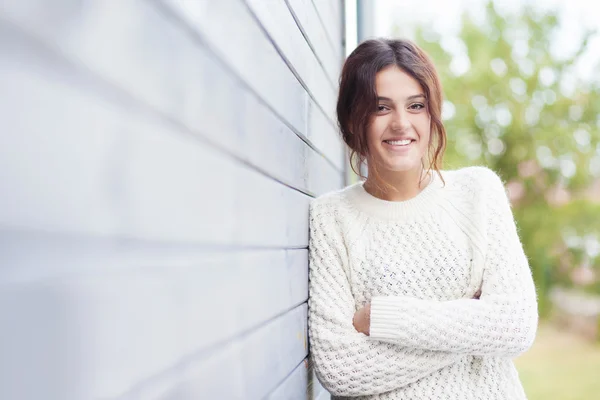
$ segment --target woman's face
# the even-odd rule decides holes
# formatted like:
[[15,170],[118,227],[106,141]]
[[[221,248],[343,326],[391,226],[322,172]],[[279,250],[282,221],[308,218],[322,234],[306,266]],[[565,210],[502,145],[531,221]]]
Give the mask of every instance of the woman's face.
[[430,118],[424,93],[419,83],[412,77],[396,66],[389,66],[376,74],[376,90],[378,98],[377,110],[370,118],[370,122],[367,131],[367,140],[369,148],[368,162],[377,164],[381,173],[402,172],[421,168],[423,159],[427,151],[430,138]]

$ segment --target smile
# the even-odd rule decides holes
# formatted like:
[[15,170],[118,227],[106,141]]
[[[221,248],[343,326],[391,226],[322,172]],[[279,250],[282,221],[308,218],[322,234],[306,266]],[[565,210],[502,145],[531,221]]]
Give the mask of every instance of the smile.
[[403,140],[385,140],[384,142],[394,146],[406,146],[412,143],[414,141],[411,139],[407,139]]

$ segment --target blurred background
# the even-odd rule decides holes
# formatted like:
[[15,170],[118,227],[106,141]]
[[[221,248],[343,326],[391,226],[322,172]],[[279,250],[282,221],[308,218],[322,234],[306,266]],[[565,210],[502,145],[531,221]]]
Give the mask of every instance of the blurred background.
[[145,399],[327,399],[309,364],[306,330],[308,207],[311,198],[355,181],[337,132],[334,109],[341,63],[360,41],[374,36],[411,37],[430,54],[439,70],[445,92],[443,115],[449,137],[445,168],[487,164],[501,175],[506,185],[537,286],[542,320],[534,348],[516,361],[530,400],[588,400],[600,398],[600,34],[600,5],[582,0],[483,1],[471,0],[414,2],[395,0],[0,0],[0,400]]

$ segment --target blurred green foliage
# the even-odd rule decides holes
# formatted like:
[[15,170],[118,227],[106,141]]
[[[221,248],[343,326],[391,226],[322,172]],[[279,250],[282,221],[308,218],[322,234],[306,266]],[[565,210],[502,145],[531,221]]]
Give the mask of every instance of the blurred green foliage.
[[485,24],[476,23],[466,12],[462,19],[462,28],[456,38],[442,37],[428,27],[417,28],[415,40],[433,59],[441,76],[445,96],[444,117],[448,135],[448,146],[444,167],[452,169],[468,165],[487,165],[499,173],[507,184],[520,234],[534,274],[540,295],[541,313],[547,310],[547,291],[552,284],[574,286],[573,271],[585,264],[596,271],[596,279],[582,285],[582,289],[600,292],[600,264],[598,239],[600,234],[600,205],[585,193],[600,176],[600,80],[584,81],[578,77],[576,68],[594,32],[587,32],[577,51],[567,59],[557,59],[550,50],[559,25],[556,11],[542,14],[531,8],[524,7],[518,14],[500,15],[491,2],[487,4]]

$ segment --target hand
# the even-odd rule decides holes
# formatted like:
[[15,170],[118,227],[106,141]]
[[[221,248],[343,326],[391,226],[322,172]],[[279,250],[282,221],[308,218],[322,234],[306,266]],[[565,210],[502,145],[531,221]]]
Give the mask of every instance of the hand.
[[474,299],[480,299],[480,297],[482,293],[481,294],[481,289],[479,289],[475,294],[473,298]]
[[355,312],[353,319],[353,325],[357,331],[364,334],[368,336],[370,335],[370,322],[371,304],[367,303],[366,305]]

